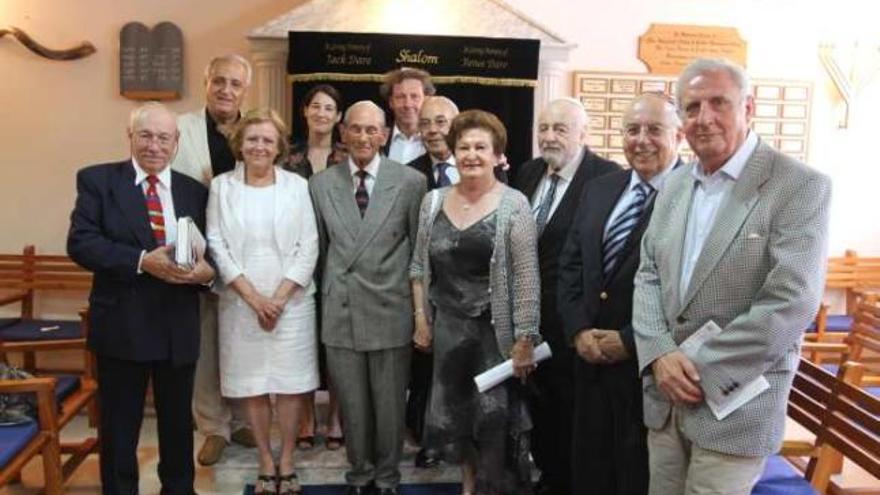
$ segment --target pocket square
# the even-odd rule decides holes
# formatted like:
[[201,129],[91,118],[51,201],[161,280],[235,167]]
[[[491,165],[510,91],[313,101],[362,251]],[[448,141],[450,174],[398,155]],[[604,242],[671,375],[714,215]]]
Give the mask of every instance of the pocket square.
[[754,233],[750,233],[747,235],[747,239],[761,239],[762,237],[760,234],[756,233],[752,232]]

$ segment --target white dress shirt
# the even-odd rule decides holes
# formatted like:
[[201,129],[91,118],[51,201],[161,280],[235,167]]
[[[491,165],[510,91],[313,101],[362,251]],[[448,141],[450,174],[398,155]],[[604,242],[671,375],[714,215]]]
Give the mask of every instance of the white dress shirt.
[[[636,200],[637,196],[635,190],[635,186],[643,182],[640,176],[634,170],[630,176],[630,180],[625,191],[621,196],[608,218],[604,229],[603,240],[607,237],[609,228],[613,225],[617,218]],[[659,191],[666,178],[678,159],[677,154],[671,163],[660,173],[656,175],[646,183],[652,188],[647,193],[649,198],[652,193]]]
[[558,172],[548,165],[546,172],[540,183],[533,194],[531,204],[533,217],[537,220],[541,204],[544,198],[549,191],[551,183],[550,177],[555,173],[559,176],[555,194],[546,220],[548,224],[564,196],[566,191],[569,186],[578,167],[583,158],[585,151],[583,146],[579,152],[572,161],[564,165]]
[[395,125],[393,128],[388,155],[389,158],[402,164],[406,164],[422,155],[426,153],[421,137],[420,133],[416,132],[412,136],[408,137]]
[[432,164],[432,171],[435,182],[439,180],[439,172],[438,165],[445,162],[450,165],[446,169],[446,174],[450,181],[451,185],[458,184],[460,177],[457,167],[454,155],[450,155],[446,160],[438,160],[429,154]]
[[[364,169],[368,173],[364,180],[367,191],[369,197],[372,197],[372,193],[378,172],[380,163],[380,157],[378,152]],[[349,155],[348,164],[353,184],[353,193],[357,191],[358,186],[360,182],[360,177],[356,174],[360,169],[354,164],[353,160]]]
[[722,167],[711,175],[706,175],[701,164],[697,163],[692,169],[695,187],[689,212],[683,248],[680,287],[680,298],[684,298],[690,283],[693,271],[708,237],[713,227],[718,210],[730,193],[748,161],[758,144],[757,134],[749,130],[746,140]]

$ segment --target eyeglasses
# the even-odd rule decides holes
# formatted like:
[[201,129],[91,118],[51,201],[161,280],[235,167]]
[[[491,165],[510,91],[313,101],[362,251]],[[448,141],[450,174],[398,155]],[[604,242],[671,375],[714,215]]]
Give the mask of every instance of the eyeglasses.
[[174,135],[165,133],[155,134],[148,131],[140,131],[134,134],[134,137],[138,144],[145,145],[149,145],[155,140],[162,146],[169,146],[176,140]]
[[363,127],[359,125],[354,124],[345,126],[345,131],[355,134],[359,134],[364,133],[368,136],[372,137],[378,135],[381,131],[380,127],[373,126],[369,126]]

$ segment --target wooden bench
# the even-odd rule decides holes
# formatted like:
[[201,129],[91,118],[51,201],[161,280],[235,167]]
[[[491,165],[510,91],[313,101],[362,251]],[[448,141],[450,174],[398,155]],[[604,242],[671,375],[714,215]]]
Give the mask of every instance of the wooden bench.
[[21,254],[0,254],[0,305],[20,304],[19,317],[0,319],[0,357],[7,352],[21,352],[23,356],[23,368],[31,370],[36,368],[35,351],[82,348],[85,344],[85,326],[82,321],[82,313],[79,320],[39,318],[35,311],[37,294],[44,291],[62,291],[82,294],[82,308],[87,307],[87,298],[92,282],[92,274],[78,266],[68,256],[36,254],[34,246],[26,246]]
[[837,340],[842,339],[852,326],[853,317],[860,299],[867,293],[880,290],[880,257],[862,257],[852,250],[847,250],[843,257],[830,257],[828,261],[825,286],[826,290],[843,290],[845,298],[845,314],[829,314],[829,306],[823,303],[820,307],[813,327],[808,330],[807,338],[811,340],[822,341],[830,338],[834,339],[833,335],[840,335]]
[[845,362],[837,376],[802,358],[789,398],[788,415],[815,435],[815,443],[799,446],[786,445],[782,450],[782,455],[809,457],[804,472],[805,477],[820,494],[828,493],[834,486],[831,476],[840,471],[843,458],[849,459],[880,481],[880,400],[857,386],[865,367],[857,363]]

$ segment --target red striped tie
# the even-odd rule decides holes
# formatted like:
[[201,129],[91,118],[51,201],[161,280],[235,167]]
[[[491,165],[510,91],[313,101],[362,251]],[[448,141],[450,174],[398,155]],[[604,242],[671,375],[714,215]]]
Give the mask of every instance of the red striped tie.
[[165,224],[161,201],[158,194],[156,185],[159,179],[153,175],[147,177],[148,186],[146,192],[146,201],[149,219],[154,238],[158,246],[164,246],[166,242],[165,235]]

